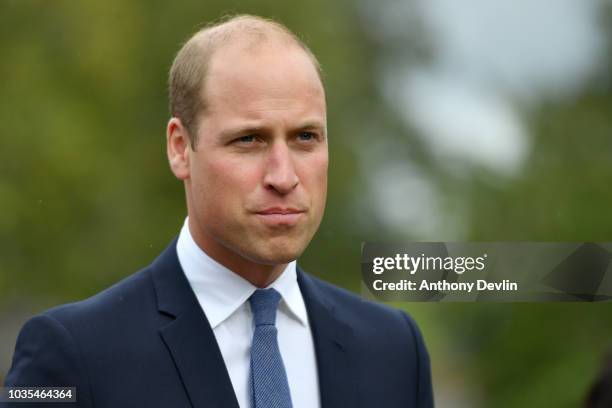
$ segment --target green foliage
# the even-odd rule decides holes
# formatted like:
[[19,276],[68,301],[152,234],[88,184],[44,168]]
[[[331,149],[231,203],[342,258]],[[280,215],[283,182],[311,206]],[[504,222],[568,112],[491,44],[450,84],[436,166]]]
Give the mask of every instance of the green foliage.
[[[608,70],[572,101],[547,103],[530,112],[529,123],[532,145],[529,159],[517,178],[503,179],[483,169],[461,177],[449,173],[402,122],[381,95],[377,64],[384,52],[368,38],[354,3],[345,1],[277,2],[184,1],[179,3],[146,0],[90,2],[62,0],[4,0],[0,7],[1,89],[0,121],[3,125],[0,143],[0,305],[44,299],[65,302],[87,297],[149,263],[176,236],[186,214],[183,187],[170,173],[165,156],[164,130],[167,119],[166,73],[180,44],[203,23],[227,13],[246,12],[277,18],[302,36],[319,58],[324,68],[329,115],[330,161],[328,208],[321,229],[301,261],[303,268],[354,291],[359,290],[361,241],[425,238],[410,232],[410,225],[383,228],[369,202],[364,169],[359,159],[375,146],[387,146],[388,153],[415,162],[443,194],[440,205],[443,210],[465,209],[461,216],[470,240],[610,241],[612,192],[610,178],[612,171],[612,95]],[[612,333],[609,305],[561,304],[479,304],[402,305],[419,321],[431,352],[436,387],[458,381],[478,397],[470,405],[505,407],[579,405],[607,347]],[[436,240],[464,239],[447,235]]]

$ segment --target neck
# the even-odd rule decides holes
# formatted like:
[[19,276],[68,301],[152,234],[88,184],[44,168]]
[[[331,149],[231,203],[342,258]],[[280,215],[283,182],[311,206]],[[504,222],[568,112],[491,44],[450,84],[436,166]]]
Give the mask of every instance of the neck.
[[231,268],[228,268],[233,271],[248,281],[255,286],[259,288],[266,288],[276,280],[284,271],[287,265],[286,263],[282,265],[258,265],[260,266],[264,266],[267,268],[259,270],[255,270],[251,269],[248,274],[246,273],[242,273]]
[[197,233],[197,228],[192,227],[190,217],[189,222],[189,231],[196,245],[210,257],[217,262],[243,278],[258,288],[263,288],[267,287],[272,283],[283,273],[287,266],[287,263],[270,265],[255,262],[246,258],[238,253],[218,243],[202,237]]

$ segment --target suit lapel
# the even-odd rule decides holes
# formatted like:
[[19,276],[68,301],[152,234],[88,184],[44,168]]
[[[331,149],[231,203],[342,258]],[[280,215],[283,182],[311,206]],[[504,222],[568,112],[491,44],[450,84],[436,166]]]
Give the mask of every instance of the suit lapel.
[[319,380],[322,408],[347,406],[354,407],[359,406],[358,385],[358,357],[352,341],[353,334],[351,328],[340,319],[334,306],[333,300],[326,297],[321,284],[298,268],[298,281],[306,306],[314,340]]
[[210,325],[197,300],[180,266],[176,252],[176,239],[160,256],[152,266],[152,275],[157,297],[159,311],[170,318],[170,322],[166,319],[164,325],[160,327],[159,332],[173,359],[189,398],[194,408],[209,407],[238,408],[238,403],[223,359]]
[[[176,252],[176,240],[174,240],[152,265],[152,276],[157,298],[159,312],[165,316],[159,332],[171,355],[193,407],[239,408],[228,373],[211,327],[196,298],[180,266]],[[338,315],[333,300],[327,296],[322,284],[298,268],[297,274],[299,286],[305,301],[314,340],[319,380],[322,408],[345,406],[359,407],[358,367],[358,356],[352,340],[353,335],[352,330]]]

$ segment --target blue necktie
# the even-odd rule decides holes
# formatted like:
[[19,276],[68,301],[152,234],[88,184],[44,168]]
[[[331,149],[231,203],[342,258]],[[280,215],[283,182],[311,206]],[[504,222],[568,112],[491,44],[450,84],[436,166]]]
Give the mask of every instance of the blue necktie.
[[286,373],[279,348],[275,323],[277,309],[281,296],[275,289],[257,289],[249,299],[255,325],[251,349],[250,372],[250,380],[252,395],[252,408],[292,408],[292,402]]

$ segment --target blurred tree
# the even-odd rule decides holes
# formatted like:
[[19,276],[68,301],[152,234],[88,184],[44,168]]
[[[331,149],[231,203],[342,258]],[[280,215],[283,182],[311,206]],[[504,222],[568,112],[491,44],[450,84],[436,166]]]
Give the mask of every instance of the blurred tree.
[[[321,229],[300,262],[305,269],[352,290],[359,290],[361,241],[438,240],[476,240],[609,241],[612,222],[606,211],[612,199],[609,179],[612,172],[612,81],[609,52],[601,70],[574,99],[545,101],[525,114],[532,143],[528,159],[517,178],[502,178],[484,167],[458,173],[430,151],[417,131],[409,126],[386,97],[382,64],[424,63],[431,59],[430,38],[422,34],[415,18],[390,9],[384,11],[399,23],[409,25],[412,41],[382,40],[369,20],[363,18],[364,2],[346,0],[297,2],[184,1],[180,3],[141,0],[86,3],[63,0],[4,0],[0,6],[0,46],[3,51],[0,120],[4,125],[0,142],[0,309],[18,301],[49,305],[87,297],[149,263],[178,232],[185,213],[182,185],[167,170],[164,133],[167,117],[166,73],[181,42],[206,22],[228,13],[253,13],[276,18],[304,37],[323,64],[327,92],[330,160],[328,207]],[[444,385],[462,379],[461,385],[475,389],[469,406],[521,407],[526,406],[576,406],[581,402],[612,334],[609,304],[399,304],[417,317],[430,347],[437,395],[445,395]],[[376,176],[385,163],[406,164],[405,179],[416,175],[432,194],[431,211],[388,222],[388,214],[382,214],[372,187],[389,182]],[[397,215],[410,213],[412,198],[406,190]],[[602,8],[603,26],[610,27],[610,7]]]

